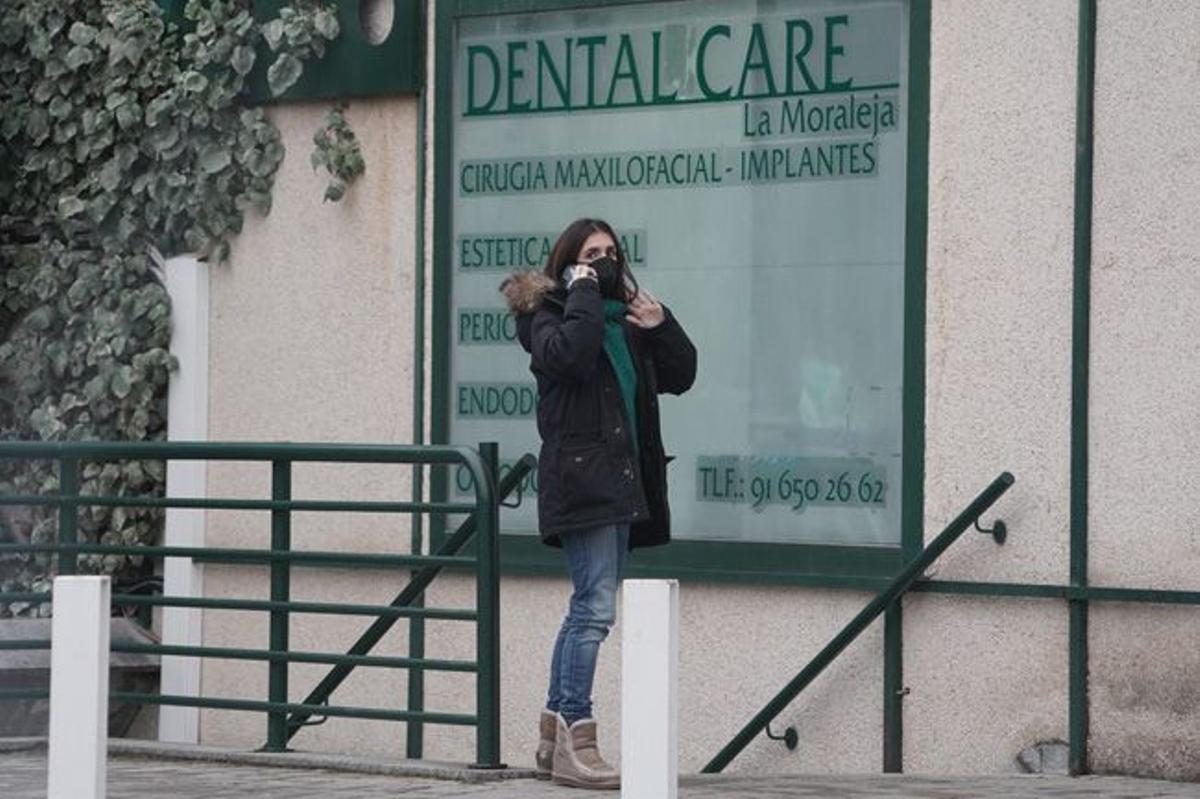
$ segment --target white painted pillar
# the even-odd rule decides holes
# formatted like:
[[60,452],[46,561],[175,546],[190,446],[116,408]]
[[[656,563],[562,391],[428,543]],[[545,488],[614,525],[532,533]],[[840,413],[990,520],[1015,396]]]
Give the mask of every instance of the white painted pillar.
[[[208,417],[209,265],[186,255],[165,261],[166,286],[172,302],[172,329],[171,352],[179,361],[179,370],[171,375],[168,402],[168,441],[204,441],[208,439]],[[161,659],[161,693],[198,697],[200,693],[201,663],[197,658],[164,655]],[[202,644],[202,611],[197,608],[163,608],[162,613],[162,639],[164,644],[198,646]],[[203,510],[170,508],[166,513],[164,544],[170,546],[204,546],[205,537],[205,514]],[[179,743],[199,743],[199,708],[163,705],[159,709],[158,740]],[[167,495],[174,497],[205,497],[207,463],[203,461],[169,461],[167,465]],[[203,595],[202,570],[189,559],[171,558],[164,561],[164,595],[196,598]]]
[[110,612],[111,587],[109,576],[65,576],[54,578],[53,597],[48,774],[48,799],[104,799],[106,791],[107,721],[109,677]]
[[674,580],[627,580],[622,583],[623,599],[622,616],[621,725],[621,799],[676,799],[678,784],[678,713],[679,639],[678,582]]

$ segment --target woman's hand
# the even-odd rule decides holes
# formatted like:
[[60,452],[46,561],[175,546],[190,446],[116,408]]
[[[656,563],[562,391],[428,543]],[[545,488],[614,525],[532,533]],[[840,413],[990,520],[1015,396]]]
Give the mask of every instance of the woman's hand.
[[590,265],[584,264],[577,264],[573,266],[572,276],[568,284],[569,289],[578,279],[589,279],[595,282],[599,282],[596,272]]
[[653,296],[642,288],[629,304],[626,319],[629,323],[644,329],[651,329],[660,325],[665,319],[665,313],[662,305]]

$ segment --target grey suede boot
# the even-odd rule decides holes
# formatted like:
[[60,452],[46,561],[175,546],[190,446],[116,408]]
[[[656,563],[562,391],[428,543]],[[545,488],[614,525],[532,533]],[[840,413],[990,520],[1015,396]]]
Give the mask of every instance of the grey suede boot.
[[543,709],[540,718],[540,738],[535,757],[536,778],[549,781],[552,772],[554,751],[557,731],[558,714],[547,709]]
[[618,771],[603,760],[598,751],[596,722],[590,718],[578,720],[568,728],[561,716],[557,716],[557,732],[553,758],[552,778],[555,783],[582,788],[605,789],[618,789],[620,785],[620,776]]

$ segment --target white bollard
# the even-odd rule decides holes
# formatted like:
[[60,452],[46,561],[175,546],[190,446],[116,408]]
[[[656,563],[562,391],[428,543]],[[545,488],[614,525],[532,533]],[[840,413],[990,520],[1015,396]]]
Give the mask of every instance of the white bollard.
[[107,721],[109,676],[110,612],[110,578],[95,576],[65,576],[54,579],[50,692],[48,799],[104,799],[106,792]]
[[[170,375],[168,398],[168,439],[172,441],[203,441],[208,439],[209,301],[209,265],[191,256],[177,256],[166,260],[163,269],[172,309],[171,354],[178,358],[179,368]],[[162,643],[169,645],[196,646],[202,645],[202,609],[191,607],[165,607],[161,609]],[[195,697],[200,695],[201,658],[165,655],[161,659],[161,693]],[[167,546],[203,547],[205,539],[205,511],[201,509],[171,508],[166,510],[164,541]],[[199,743],[199,707],[161,705],[158,709],[158,735],[160,742]],[[163,561],[164,595],[175,597],[203,597],[203,571],[191,558],[168,558]],[[207,467],[206,461],[172,460],[168,462],[166,488],[168,497],[206,497]]]
[[676,799],[678,784],[678,678],[679,642],[678,582],[674,580],[627,580],[623,582],[621,701],[621,799]]

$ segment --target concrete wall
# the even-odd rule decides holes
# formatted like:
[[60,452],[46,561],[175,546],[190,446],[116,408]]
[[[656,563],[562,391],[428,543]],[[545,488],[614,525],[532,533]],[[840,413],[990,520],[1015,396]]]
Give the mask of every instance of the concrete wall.
[[[1009,525],[1009,542],[998,548],[989,537],[969,533],[934,566],[938,579],[1062,583],[1068,578],[1069,478],[1076,6],[1074,0],[1037,3],[935,3],[932,14],[929,209],[927,276],[926,467],[925,535],[928,541],[998,473],[1009,469],[1018,481],[995,510]],[[1039,739],[1066,738],[1066,611],[1063,603],[923,595],[910,596],[905,611],[905,681],[912,691],[905,699],[905,768],[916,773],[1011,770],[1016,753]]]
[[[940,1],[933,3],[926,342],[926,539],[1003,469],[1018,480],[994,513],[1010,524],[1006,546],[970,533],[935,568],[939,579],[1065,584],[1068,580],[1072,271],[1077,5],[1075,1],[979,3]],[[1196,136],[1200,9],[1186,0],[1146,3],[1101,2],[1096,107],[1096,180],[1091,379],[1091,577],[1093,584],[1198,589],[1192,567],[1200,544],[1194,498],[1200,435],[1192,430],[1196,376],[1189,359],[1200,341],[1191,310],[1200,291],[1194,207],[1200,169]],[[348,113],[366,152],[367,173],[340,205],[321,204],[322,182],[308,167],[307,152],[325,106],[285,106],[273,112],[289,146],[270,219],[246,225],[229,266],[213,270],[210,439],[406,442],[411,439],[415,100],[354,101]],[[1067,736],[1067,614],[1064,602],[920,594],[905,601],[905,769],[914,772],[988,773],[1015,770],[1014,756],[1026,745]],[[859,592],[684,583],[681,593],[681,770],[694,771],[703,763],[869,599]],[[1100,604],[1092,612],[1092,749],[1095,768],[1197,778],[1196,687],[1198,616],[1193,608]],[[881,765],[882,635],[878,623],[776,721],[802,731],[797,754],[762,736],[735,763],[736,772],[873,772]],[[503,579],[503,758],[512,765],[531,765],[551,646],[569,591],[565,578],[512,578]],[[312,548],[406,550],[408,528],[387,520],[357,518],[322,524],[300,516],[295,540]],[[296,495],[378,498],[405,496],[410,482],[402,469],[298,469]],[[398,756],[404,752],[404,725],[336,720],[298,735],[296,747]],[[400,575],[301,571],[292,579],[295,597],[375,602],[391,598]],[[603,750],[617,757],[620,626],[602,651],[595,692]],[[204,666],[204,691],[220,696],[264,696],[265,667],[217,660]],[[259,745],[266,725],[259,715],[206,711],[201,732],[206,743]],[[257,647],[266,643],[266,622],[247,614],[205,614],[206,644]],[[337,698],[338,703],[402,707],[404,675],[362,672]],[[337,651],[366,621],[329,617],[295,622],[293,647]],[[269,533],[265,516],[210,513],[209,543],[260,545]],[[219,464],[208,475],[213,495],[266,495],[266,468]],[[262,571],[207,567],[206,588],[214,596],[266,596]],[[430,674],[428,708],[472,711],[474,684],[461,676]],[[429,657],[473,657],[474,633],[469,624],[429,624]],[[474,759],[474,736],[460,728],[428,727],[426,756],[461,761]],[[458,577],[436,585],[430,604],[470,606],[473,584]],[[293,667],[293,699],[301,699],[321,669]],[[384,651],[402,654],[406,630],[399,624]]]
[[[323,203],[324,177],[309,166],[312,138],[330,105],[326,103],[287,105],[271,111],[288,151],[276,181],[272,213],[265,219],[249,219],[228,264],[211,270],[210,440],[403,443],[412,441],[413,295],[416,104],[412,98],[354,101],[346,114],[361,143],[368,169],[339,204]],[[379,514],[300,514],[293,521],[293,544],[299,548],[348,551],[407,552],[411,548],[408,518]],[[405,466],[296,466],[292,496],[309,499],[402,500],[410,496],[411,476]],[[292,579],[293,598],[320,601],[388,602],[400,589],[404,575],[298,569]],[[293,621],[291,641],[293,649],[343,651],[369,621],[345,616],[304,616]],[[266,666],[244,661],[205,663],[202,689],[210,695],[265,699]],[[206,538],[209,546],[263,546],[270,540],[269,516],[265,513],[209,512]],[[264,647],[267,641],[266,617],[257,613],[208,612],[203,626],[206,645]],[[270,465],[221,463],[210,466],[209,489],[213,496],[264,498],[270,496]],[[266,736],[262,716],[215,711],[202,714],[201,740],[258,746]],[[267,598],[266,570],[214,567],[205,567],[208,595]],[[342,721],[305,732],[312,748],[346,748],[382,738],[379,722]],[[387,670],[382,681],[360,690],[357,674],[338,701],[400,708],[405,702],[404,674]],[[299,701],[324,671],[319,666],[293,666],[292,698]],[[407,642],[403,622],[389,641]]]
[[[1200,375],[1194,365],[1200,337],[1195,310],[1200,304],[1200,227],[1196,223],[1196,198],[1200,183],[1200,105],[1200,65],[1195,44],[1200,38],[1200,6],[1186,0],[1146,3],[1100,2],[1096,90],[1095,226],[1092,279],[1090,569],[1093,584],[1200,591],[1200,512],[1198,508],[1200,441],[1196,412]],[[1195,723],[1200,697],[1196,676],[1200,667],[1200,613],[1197,608],[1100,604],[1091,611],[1092,757],[1096,769],[1200,780],[1200,730]]]

